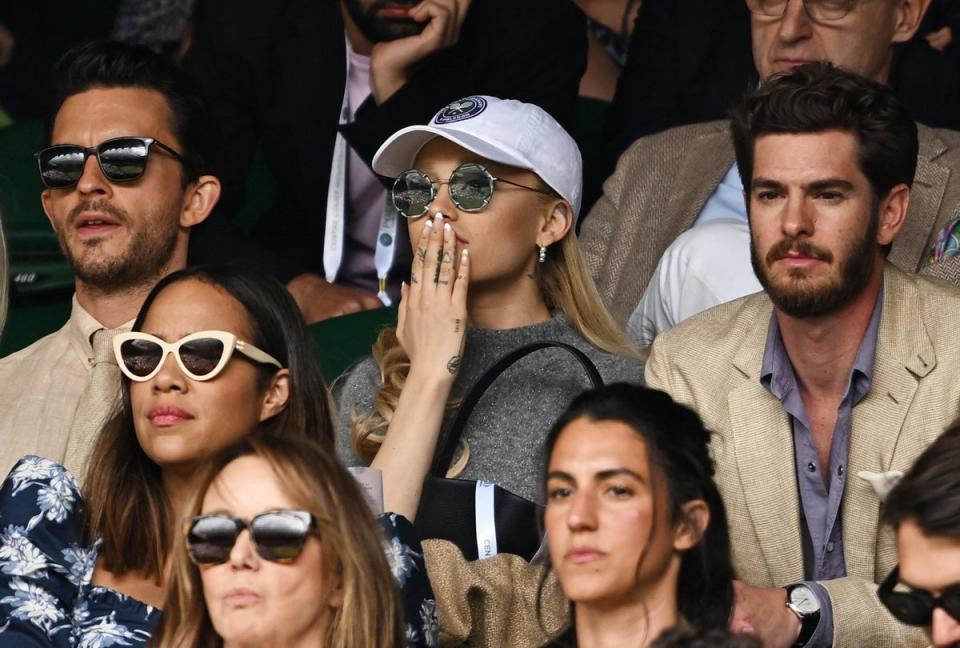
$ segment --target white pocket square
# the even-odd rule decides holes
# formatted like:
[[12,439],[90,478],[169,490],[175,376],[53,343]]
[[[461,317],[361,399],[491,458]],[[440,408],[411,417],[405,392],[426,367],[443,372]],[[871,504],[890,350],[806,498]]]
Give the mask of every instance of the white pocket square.
[[904,475],[903,471],[896,470],[894,471],[881,472],[859,471],[857,476],[871,485],[881,501],[885,500],[888,494]]

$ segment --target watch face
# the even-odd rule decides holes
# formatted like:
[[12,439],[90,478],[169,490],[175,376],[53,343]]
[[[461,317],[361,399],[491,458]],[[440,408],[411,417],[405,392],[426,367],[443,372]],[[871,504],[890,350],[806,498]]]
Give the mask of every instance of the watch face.
[[804,615],[809,615],[819,611],[820,607],[819,601],[811,590],[807,586],[799,585],[790,590],[789,597],[791,603]]

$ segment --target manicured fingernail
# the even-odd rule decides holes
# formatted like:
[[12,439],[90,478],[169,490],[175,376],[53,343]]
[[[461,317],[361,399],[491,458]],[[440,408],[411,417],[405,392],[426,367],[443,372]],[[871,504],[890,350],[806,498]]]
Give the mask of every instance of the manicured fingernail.
[[450,232],[452,229],[451,225],[449,223],[445,223],[444,226],[445,233],[446,232]]
[[465,247],[462,251],[462,259],[463,261],[467,261],[469,256],[469,250]]
[[426,227],[432,227],[433,225],[433,220],[428,218],[424,225]]
[[444,216],[441,212],[437,212],[435,216],[436,223],[439,224],[443,222]]

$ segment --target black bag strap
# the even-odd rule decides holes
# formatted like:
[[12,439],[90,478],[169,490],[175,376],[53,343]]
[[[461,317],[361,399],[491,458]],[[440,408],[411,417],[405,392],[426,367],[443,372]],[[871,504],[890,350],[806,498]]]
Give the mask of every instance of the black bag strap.
[[490,385],[509,367],[530,354],[543,349],[554,348],[566,350],[580,363],[588,375],[594,389],[603,386],[603,380],[593,362],[579,349],[567,343],[550,341],[529,344],[518,348],[503,357],[483,373],[464,398],[459,408],[448,434],[439,447],[431,471],[432,475],[443,478],[449,469],[467,421],[474,408]]

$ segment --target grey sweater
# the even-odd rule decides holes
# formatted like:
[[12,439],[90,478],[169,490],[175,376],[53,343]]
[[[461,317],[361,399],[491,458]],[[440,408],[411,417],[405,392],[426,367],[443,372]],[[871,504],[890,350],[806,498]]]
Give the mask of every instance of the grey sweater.
[[[591,386],[586,372],[573,356],[559,348],[535,351],[509,368],[490,386],[473,411],[463,434],[470,448],[470,460],[460,478],[492,482],[523,497],[543,504],[541,451],[549,428],[575,396]],[[543,341],[565,342],[583,351],[595,364],[605,383],[623,381],[643,383],[643,361],[599,351],[580,336],[561,314],[546,322],[509,330],[468,329],[461,369],[452,389],[454,396],[463,397],[483,372],[512,350],[527,344]],[[349,428],[352,413],[372,413],[374,395],[379,385],[379,369],[369,356],[338,380],[338,455],[347,466],[364,465],[352,449]],[[444,417],[442,434],[446,435],[455,413],[450,409]]]

